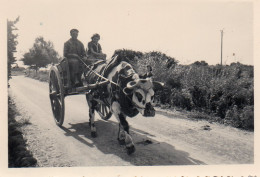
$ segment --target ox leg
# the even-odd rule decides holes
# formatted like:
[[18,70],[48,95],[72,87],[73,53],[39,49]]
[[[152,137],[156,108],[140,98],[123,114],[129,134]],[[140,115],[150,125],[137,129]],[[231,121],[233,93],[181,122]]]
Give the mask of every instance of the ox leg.
[[97,137],[97,135],[95,123],[95,108],[97,104],[98,103],[94,100],[90,98],[93,96],[90,95],[85,96],[87,97],[87,99],[89,107],[89,125],[91,129],[91,135],[93,138]]
[[120,111],[120,107],[119,103],[115,102],[112,105],[112,109],[115,115],[115,116],[119,122],[118,140],[121,145],[124,144],[125,144],[127,151],[128,154],[132,154],[135,150],[135,147],[132,138],[129,133],[129,125],[127,121],[126,120],[126,116],[121,113]]

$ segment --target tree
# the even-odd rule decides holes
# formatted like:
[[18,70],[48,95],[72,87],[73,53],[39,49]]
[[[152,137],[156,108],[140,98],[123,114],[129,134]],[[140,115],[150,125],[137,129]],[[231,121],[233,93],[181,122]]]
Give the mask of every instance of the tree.
[[204,61],[197,61],[195,62],[191,65],[202,66],[208,66],[208,63]]
[[31,69],[35,69],[36,71],[36,72],[40,69],[38,68],[47,67],[48,64],[54,63],[58,63],[59,59],[58,53],[54,50],[54,47],[52,42],[48,41],[46,42],[43,37],[37,37],[33,46],[28,52],[24,54],[22,60],[24,63],[24,65],[28,65],[30,68]]
[[14,53],[16,52],[16,47],[18,43],[17,39],[18,35],[19,34],[14,34],[14,31],[17,30],[18,30],[15,25],[19,21],[19,17],[17,17],[16,20],[12,21],[11,21],[7,19],[7,44],[8,60],[8,81],[11,77],[11,65],[15,63],[16,59],[15,61]]

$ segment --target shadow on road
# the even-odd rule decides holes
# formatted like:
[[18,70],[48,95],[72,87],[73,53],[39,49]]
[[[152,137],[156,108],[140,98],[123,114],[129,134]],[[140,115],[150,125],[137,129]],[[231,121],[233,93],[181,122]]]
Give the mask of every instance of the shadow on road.
[[[119,157],[123,160],[137,166],[150,166],[173,165],[199,165],[206,164],[196,159],[192,159],[187,152],[175,149],[175,147],[165,142],[161,142],[149,137],[155,137],[155,136],[141,130],[130,127],[130,133],[132,136],[136,148],[136,152],[131,155],[127,155],[125,147],[119,144],[117,140],[118,124],[112,121],[108,121],[106,122],[102,120],[97,120],[96,123],[98,137],[92,138],[90,134],[90,129],[87,122],[74,124],[70,124],[70,127],[67,128],[63,127],[61,128],[66,132],[65,135],[67,136],[71,136],[78,140],[82,143],[90,147],[95,147],[105,154],[113,154]],[[92,140],[93,144],[85,140],[85,138]]]
[[[67,136],[71,136],[73,137],[82,143],[89,146],[90,147],[94,147],[94,145],[93,144],[88,142],[83,138],[78,135],[83,135],[81,134],[86,130],[86,126],[87,124],[85,125],[80,125],[75,133],[74,131],[71,131],[71,129],[75,129],[76,130],[75,128],[71,128],[59,127],[66,132],[65,135]],[[82,133],[78,133],[81,132],[82,132]]]

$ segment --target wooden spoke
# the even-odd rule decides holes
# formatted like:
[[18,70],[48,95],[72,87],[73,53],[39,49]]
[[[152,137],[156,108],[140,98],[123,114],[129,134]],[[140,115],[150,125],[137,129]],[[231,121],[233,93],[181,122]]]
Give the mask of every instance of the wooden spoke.
[[106,109],[104,109],[105,111],[106,116],[108,113],[108,107],[105,106],[104,108]]
[[96,110],[100,116],[103,120],[108,120],[112,115],[112,114],[109,109],[109,107],[104,104],[100,103],[98,103]]

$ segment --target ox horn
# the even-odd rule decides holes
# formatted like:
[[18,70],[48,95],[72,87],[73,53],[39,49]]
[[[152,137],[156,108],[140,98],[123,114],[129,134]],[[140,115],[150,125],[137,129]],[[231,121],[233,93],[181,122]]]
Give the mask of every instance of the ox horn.
[[130,82],[126,84],[128,85],[126,87],[130,89],[132,89],[137,86],[137,84],[140,82],[138,81],[139,82],[133,81]]
[[162,82],[157,81],[153,81],[153,84],[158,86],[158,85],[162,87],[164,87],[165,84]]
[[124,87],[123,92],[127,95],[131,95],[129,94],[133,93],[134,88],[137,86],[138,82],[134,81],[130,81],[132,82],[129,82],[125,88]]

